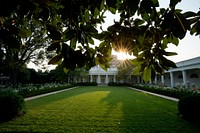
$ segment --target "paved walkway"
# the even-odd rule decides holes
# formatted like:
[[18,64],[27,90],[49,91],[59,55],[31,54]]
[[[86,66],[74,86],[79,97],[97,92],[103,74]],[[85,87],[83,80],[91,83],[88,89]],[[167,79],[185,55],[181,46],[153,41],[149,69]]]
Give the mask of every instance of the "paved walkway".
[[146,91],[137,89],[136,88],[128,87],[128,88],[138,91],[146,93],[152,95],[156,96],[170,100],[178,102],[179,100],[180,99],[170,97],[163,95],[158,94]]
[[[54,94],[66,91],[71,90],[79,87],[77,86],[75,87],[74,87],[62,90],[48,93],[35,96],[26,98],[24,100],[26,101],[31,100],[42,97]],[[133,90],[134,90],[146,93],[152,95],[156,96],[170,100],[178,102],[179,100],[180,99],[170,97],[163,95],[158,94],[146,91],[137,89],[136,88],[128,87],[129,88]]]
[[31,100],[42,97],[54,94],[66,91],[71,90],[77,88],[78,88],[78,86],[74,86],[76,87],[69,88],[62,90],[57,91],[48,93],[35,96],[26,98],[24,100],[26,101]]

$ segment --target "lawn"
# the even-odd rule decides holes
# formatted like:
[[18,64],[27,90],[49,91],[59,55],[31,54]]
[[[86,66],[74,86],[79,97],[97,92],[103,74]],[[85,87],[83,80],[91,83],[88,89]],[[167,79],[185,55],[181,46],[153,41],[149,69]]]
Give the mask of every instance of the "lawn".
[[104,87],[99,86],[97,87],[82,87],[60,93],[32,100],[26,102],[26,106],[27,110],[25,115],[8,122],[0,124],[0,132],[18,132],[22,133],[39,132],[64,132],[81,133],[85,132],[90,133],[98,132],[129,133],[195,133],[200,133],[200,128],[193,124],[183,120],[178,116],[177,102],[171,101],[139,92],[129,89],[125,87]]

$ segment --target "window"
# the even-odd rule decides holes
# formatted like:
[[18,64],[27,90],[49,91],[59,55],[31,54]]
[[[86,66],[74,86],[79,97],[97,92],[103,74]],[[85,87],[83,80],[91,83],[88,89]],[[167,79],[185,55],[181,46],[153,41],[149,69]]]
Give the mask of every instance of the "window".
[[199,78],[199,76],[198,75],[193,73],[193,74],[190,75],[190,78]]
[[183,75],[179,75],[178,78],[181,79],[183,78]]

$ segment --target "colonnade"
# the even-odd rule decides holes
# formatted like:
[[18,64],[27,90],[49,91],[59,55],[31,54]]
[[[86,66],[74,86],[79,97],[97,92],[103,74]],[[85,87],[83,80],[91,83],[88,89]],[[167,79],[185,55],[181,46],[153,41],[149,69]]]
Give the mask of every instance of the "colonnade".
[[101,74],[94,75],[90,74],[90,82],[97,82],[99,84],[108,84],[110,82],[116,82],[116,75],[107,75],[109,74],[103,75],[99,75]]
[[178,71],[172,71],[166,72],[164,75],[160,75],[156,74],[154,81],[155,84],[160,84],[160,83],[164,85],[166,85],[171,87],[175,87],[176,85],[176,83],[181,83],[185,85],[187,88],[189,84],[190,83],[195,83],[194,78],[191,78],[192,73],[193,74],[196,74],[197,75],[196,80],[199,80],[200,81],[199,77],[200,75],[199,73],[195,73],[195,70],[193,73],[193,70],[182,70]]

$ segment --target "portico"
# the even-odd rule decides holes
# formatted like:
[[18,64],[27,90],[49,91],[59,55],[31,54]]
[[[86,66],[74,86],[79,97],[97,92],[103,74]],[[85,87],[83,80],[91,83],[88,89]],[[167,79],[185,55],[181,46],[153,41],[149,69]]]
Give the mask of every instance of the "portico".
[[90,69],[89,73],[90,77],[90,82],[97,82],[99,84],[108,84],[110,82],[116,82],[117,69],[116,67],[114,68],[108,68],[107,71],[103,70],[99,65],[97,66],[96,66]]

